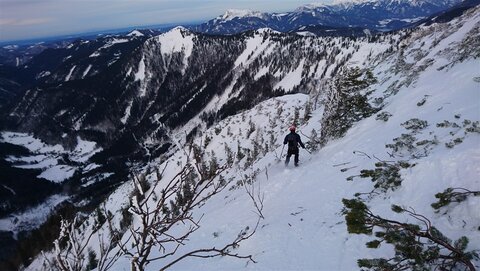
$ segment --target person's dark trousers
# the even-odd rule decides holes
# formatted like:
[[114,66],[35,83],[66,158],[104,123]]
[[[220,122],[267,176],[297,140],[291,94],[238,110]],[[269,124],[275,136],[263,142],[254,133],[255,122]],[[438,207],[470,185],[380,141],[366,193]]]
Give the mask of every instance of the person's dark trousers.
[[294,162],[295,166],[298,166],[299,158],[299,150],[297,149],[295,150],[288,150],[286,159],[285,164],[286,165],[288,165],[290,160],[290,158],[292,155],[296,155],[294,157]]

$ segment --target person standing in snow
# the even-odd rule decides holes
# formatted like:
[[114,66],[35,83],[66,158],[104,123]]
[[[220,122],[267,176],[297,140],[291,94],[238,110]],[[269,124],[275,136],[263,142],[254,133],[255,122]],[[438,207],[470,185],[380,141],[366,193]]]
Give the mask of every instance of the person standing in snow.
[[296,166],[298,166],[299,158],[299,145],[304,149],[306,148],[301,140],[300,135],[296,133],[296,127],[293,125],[289,128],[290,132],[285,138],[284,141],[284,145],[288,143],[288,150],[286,159],[285,163],[286,167],[289,163],[291,155],[295,155],[294,160],[295,167]]

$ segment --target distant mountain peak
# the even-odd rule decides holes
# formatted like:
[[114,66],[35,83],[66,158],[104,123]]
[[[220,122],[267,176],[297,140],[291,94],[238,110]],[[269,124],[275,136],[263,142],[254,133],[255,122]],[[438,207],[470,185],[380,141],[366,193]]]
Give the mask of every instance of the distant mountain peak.
[[386,4],[400,4],[405,3],[409,4],[413,6],[421,6],[425,4],[438,4],[436,5],[442,4],[446,5],[447,4],[452,4],[460,2],[461,1],[455,0],[333,0],[333,5],[355,5],[365,3],[374,3],[376,2]]
[[359,4],[367,2],[377,2],[381,0],[334,0],[332,4],[334,5],[351,4]]
[[230,9],[214,19],[191,28],[193,31],[214,34],[233,34],[266,27],[283,32],[294,31],[303,26],[310,26],[314,25],[327,26],[331,28],[339,28],[354,27],[363,29],[367,28],[378,31],[387,31],[400,29],[408,26],[417,21],[436,13],[447,9],[461,2],[463,0],[333,0],[328,3],[323,3],[318,0],[310,4],[304,5],[291,12],[277,13],[265,13],[257,11],[237,9]]
[[329,6],[329,5],[321,3],[310,3],[312,4],[307,4],[296,8],[295,12],[309,12],[313,10],[315,10],[321,8],[328,8]]
[[189,29],[183,26],[177,26],[159,35],[158,37],[163,36],[170,36],[172,35],[177,36],[179,35],[183,37],[188,36],[192,34],[192,31]]
[[172,45],[169,47],[177,47],[175,46],[180,45],[179,49],[180,48],[186,39],[191,41],[192,32],[188,29],[182,26],[177,26],[168,31],[157,36],[155,37],[156,41],[157,39],[160,43]]
[[254,11],[246,9],[228,9],[223,15],[217,18],[222,20],[227,21],[237,18],[255,17],[259,17],[260,19],[263,15],[264,14],[258,11]]
[[328,7],[328,5],[323,3],[309,3],[311,4],[307,4],[300,7],[301,8],[309,9],[313,9],[321,7]]
[[173,28],[168,32],[176,32],[174,31],[181,32],[190,32],[190,30],[183,26],[177,26]]
[[128,35],[127,33],[127,36],[133,37],[131,36],[140,37],[144,36],[144,34],[137,30],[135,30],[131,31]]

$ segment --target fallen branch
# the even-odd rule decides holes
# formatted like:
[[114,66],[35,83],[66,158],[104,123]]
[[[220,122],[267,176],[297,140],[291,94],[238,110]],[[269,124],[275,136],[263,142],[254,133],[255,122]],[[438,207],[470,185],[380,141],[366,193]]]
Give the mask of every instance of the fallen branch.
[[353,151],[353,154],[355,154],[359,153],[360,155],[368,157],[370,159],[372,158],[367,154],[365,152],[359,151]]

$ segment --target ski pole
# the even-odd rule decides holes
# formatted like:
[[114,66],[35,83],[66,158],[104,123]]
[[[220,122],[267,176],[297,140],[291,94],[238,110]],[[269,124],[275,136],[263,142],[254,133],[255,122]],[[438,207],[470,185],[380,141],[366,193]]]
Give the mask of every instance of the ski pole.
[[314,140],[310,137],[306,135],[301,131],[299,131],[302,135],[306,137],[310,142],[318,144],[319,143],[318,140]]
[[306,135],[301,131],[299,131],[301,134],[311,141],[312,141],[311,137],[310,137]]
[[285,145],[283,145],[280,157],[281,160],[282,156],[284,149]]

